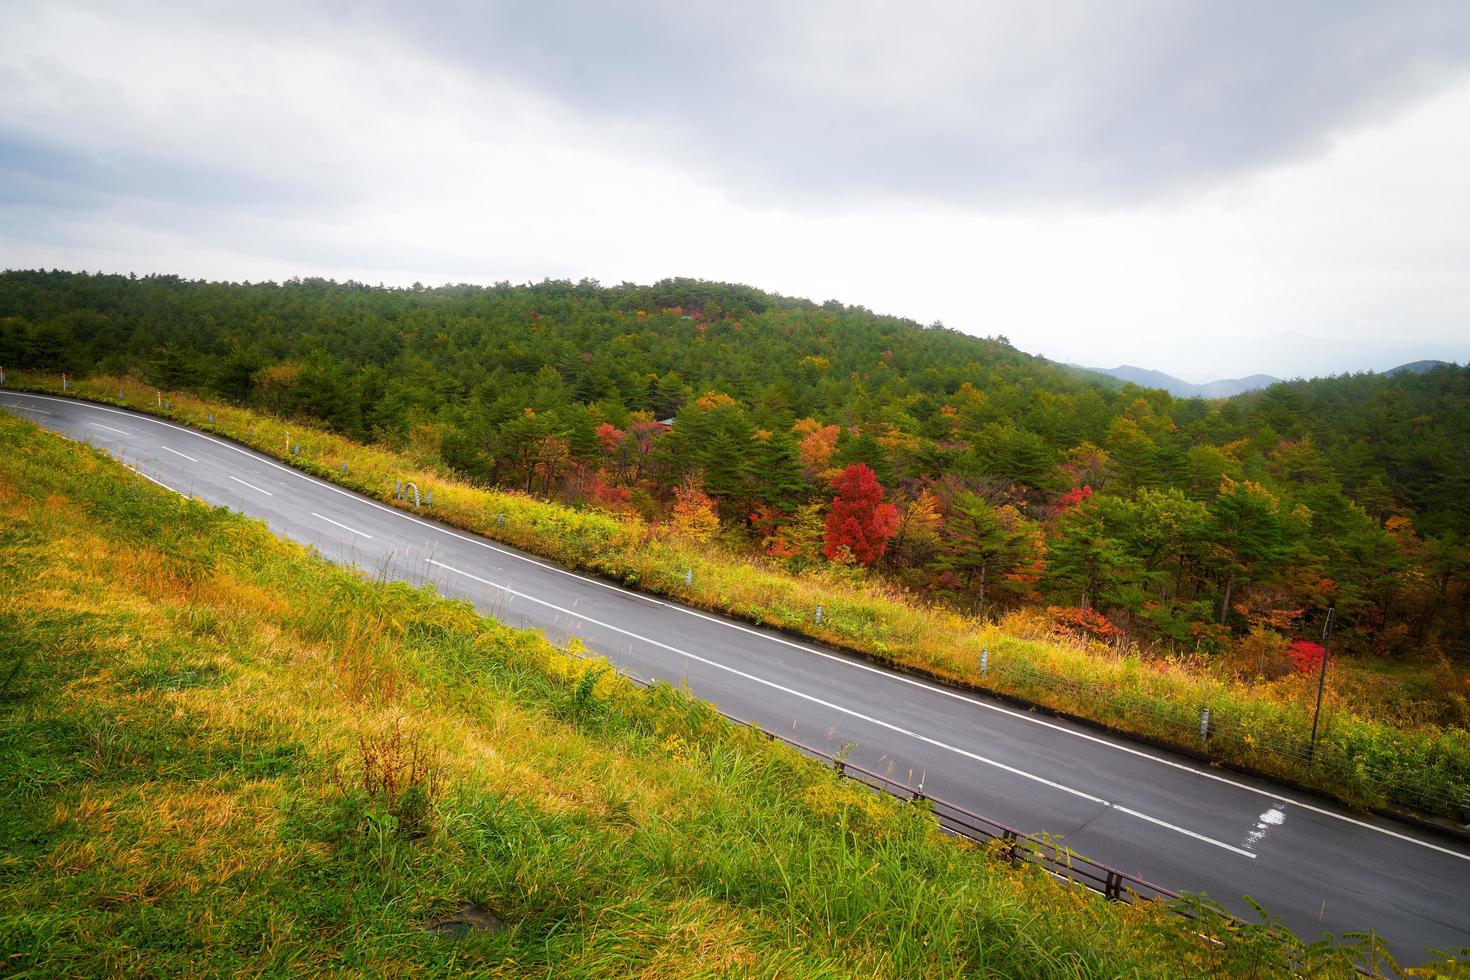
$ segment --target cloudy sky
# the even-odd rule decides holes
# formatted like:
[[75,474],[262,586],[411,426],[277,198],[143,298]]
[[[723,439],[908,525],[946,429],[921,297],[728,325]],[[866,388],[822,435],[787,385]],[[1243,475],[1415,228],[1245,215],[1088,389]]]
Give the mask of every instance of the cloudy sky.
[[744,282],[791,295],[836,299],[980,334],[1004,334],[1024,350],[1091,365],[1142,364],[1196,381],[1259,372],[1293,376],[1387,367],[1425,357],[1470,361],[1470,2],[1226,2],[1079,3],[573,2],[370,4],[4,2],[0,4],[0,266],[172,273],[240,281],[318,275],[395,284],[571,278],[645,282],[676,275]]

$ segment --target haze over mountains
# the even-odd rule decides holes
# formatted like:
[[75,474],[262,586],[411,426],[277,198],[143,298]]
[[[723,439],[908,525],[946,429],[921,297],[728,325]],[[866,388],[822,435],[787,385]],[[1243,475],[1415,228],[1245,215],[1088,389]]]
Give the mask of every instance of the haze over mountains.
[[[1225,398],[1251,391],[1265,388],[1284,379],[1264,374],[1254,374],[1242,378],[1217,380],[1201,384],[1191,383],[1160,371],[1125,364],[1111,369],[1071,365],[1079,368],[1149,388],[1162,389],[1177,397]],[[1421,360],[1400,365],[1383,372],[1387,376],[1403,372],[1420,373],[1448,363],[1440,360]]]

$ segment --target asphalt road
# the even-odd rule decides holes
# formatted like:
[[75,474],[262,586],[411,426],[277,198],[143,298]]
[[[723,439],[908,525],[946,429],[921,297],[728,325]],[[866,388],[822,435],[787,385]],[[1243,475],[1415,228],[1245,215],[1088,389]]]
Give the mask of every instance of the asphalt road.
[[143,415],[71,400],[0,390],[0,406],[53,430],[100,447],[171,489],[262,519],[278,534],[312,546],[333,561],[356,564],[373,574],[435,584],[443,594],[464,597],[504,622],[541,630],[558,643],[573,636],[637,677],[682,683],[726,712],[820,748],[856,743],[849,759],[1025,831],[1048,831],[1077,852],[1168,888],[1201,892],[1246,916],[1248,894],[1304,938],[1374,929],[1406,965],[1427,960],[1425,950],[1470,947],[1470,848],[1385,820],[1356,814],[1266,782],[1202,767],[1190,759],[886,671],[836,652],[582,576],[510,548],[390,507],[316,479],[225,440]]

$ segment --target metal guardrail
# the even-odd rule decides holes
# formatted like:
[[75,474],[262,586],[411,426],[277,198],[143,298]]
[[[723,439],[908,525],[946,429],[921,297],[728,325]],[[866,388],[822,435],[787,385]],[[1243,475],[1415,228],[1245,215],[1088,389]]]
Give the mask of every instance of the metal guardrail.
[[1179,893],[1136,876],[1082,856],[1045,837],[1029,834],[892,778],[878,773],[816,748],[763,729],[744,720],[719,712],[727,720],[758,732],[769,740],[784,743],[806,755],[828,763],[843,777],[909,802],[928,804],[932,815],[942,830],[977,843],[995,846],[1001,858],[1015,866],[1036,865],[1052,875],[1086,887],[1111,900],[1129,902],[1141,900],[1176,902],[1184,897]]
[[[1160,901],[1186,917],[1195,917],[1178,903],[1184,899],[1182,894],[1083,856],[1043,836],[1029,834],[951,802],[817,748],[764,729],[757,724],[713,708],[723,718],[773,741],[788,745],[804,755],[830,764],[842,778],[852,779],[872,789],[912,803],[927,803],[936,823],[947,833],[984,845],[995,847],[1001,858],[1018,867],[1028,864],[1038,866],[1053,876],[1083,886],[1117,902]],[[615,668],[617,675],[643,688],[651,687],[652,683]]]
[[[1188,896],[1080,855],[1042,835],[1029,834],[897,780],[848,761],[836,755],[767,730],[757,724],[709,706],[724,719],[768,739],[792,747],[805,756],[830,764],[841,778],[852,779],[871,789],[909,802],[925,804],[942,831],[993,849],[991,853],[1015,867],[1036,866],[1054,878],[1087,888],[1108,900],[1127,903],[1158,902],[1161,908],[1200,925],[1197,935],[1202,943],[1218,948],[1226,945],[1232,934],[1255,925],[1198,896]],[[644,689],[655,685],[614,666],[614,674]],[[1352,967],[1358,976],[1377,977],[1383,974],[1359,962]],[[1376,957],[1382,950],[1377,945],[1368,951]]]

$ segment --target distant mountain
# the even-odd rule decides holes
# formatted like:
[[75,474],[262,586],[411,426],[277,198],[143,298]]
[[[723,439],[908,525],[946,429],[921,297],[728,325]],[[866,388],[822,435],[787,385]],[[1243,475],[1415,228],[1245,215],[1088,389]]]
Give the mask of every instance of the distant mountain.
[[1258,374],[1238,379],[1223,379],[1204,384],[1193,384],[1159,371],[1128,365],[1123,365],[1113,369],[1091,368],[1083,369],[1144,387],[1164,389],[1174,396],[1183,398],[1198,397],[1209,399],[1231,397],[1245,392],[1267,387],[1281,380],[1268,375]]
[[[1179,398],[1200,397],[1207,399],[1226,398],[1264,388],[1283,380],[1269,375],[1257,374],[1237,379],[1224,379],[1202,384],[1193,384],[1160,371],[1129,365],[1124,365],[1110,369],[1085,367],[1069,363],[1066,367],[1074,369],[1079,375],[1087,373],[1099,374],[1122,383],[1132,383],[1142,387],[1162,389]],[[1403,364],[1380,373],[1386,377],[1402,374],[1420,374],[1452,364],[1443,360],[1426,359]]]
[[1417,374],[1426,372],[1442,366],[1447,366],[1450,362],[1429,359],[1412,362],[1401,365],[1383,372],[1386,376],[1390,376],[1402,373],[1412,373]]

